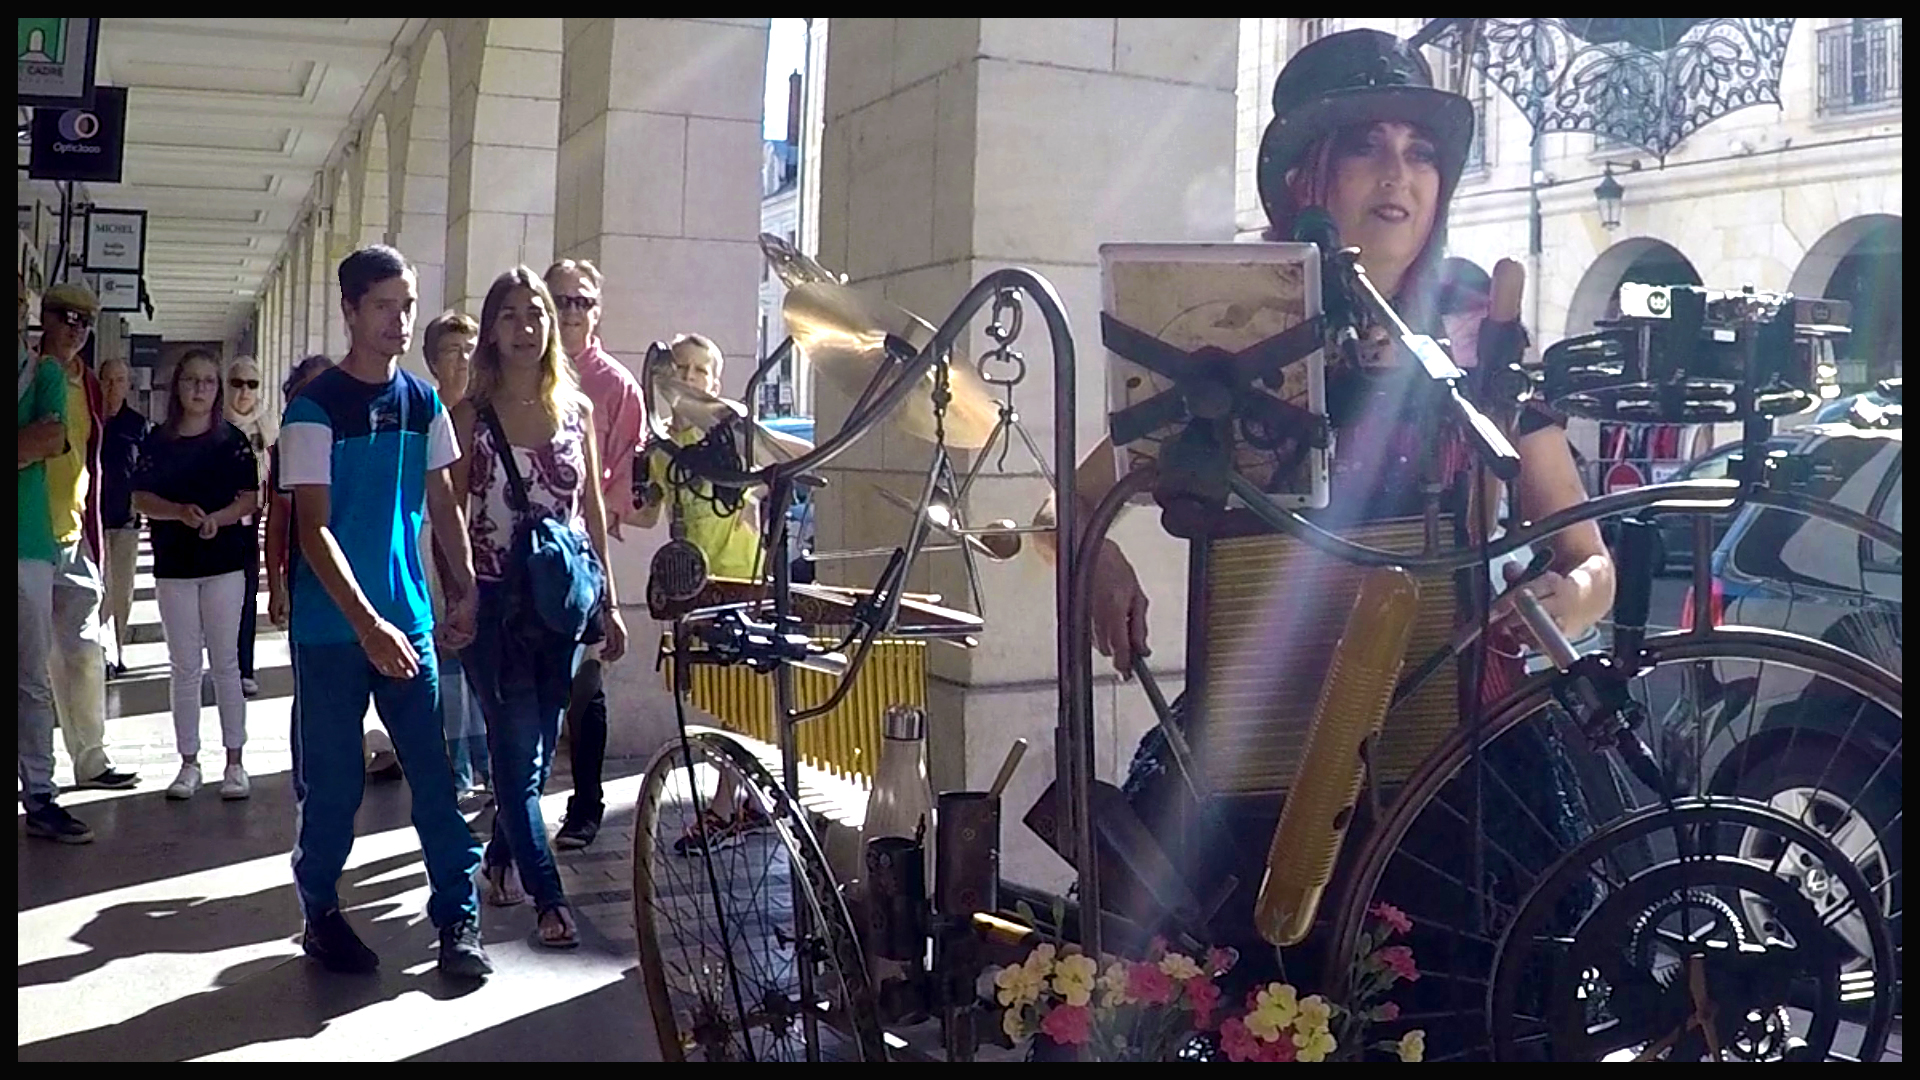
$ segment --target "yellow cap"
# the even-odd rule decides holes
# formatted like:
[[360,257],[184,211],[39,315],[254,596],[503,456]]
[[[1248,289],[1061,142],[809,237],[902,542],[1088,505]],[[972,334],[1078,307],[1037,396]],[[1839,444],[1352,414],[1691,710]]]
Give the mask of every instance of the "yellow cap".
[[69,281],[52,286],[42,296],[42,307],[77,311],[89,315],[97,315],[100,310],[100,303],[92,290],[83,284]]

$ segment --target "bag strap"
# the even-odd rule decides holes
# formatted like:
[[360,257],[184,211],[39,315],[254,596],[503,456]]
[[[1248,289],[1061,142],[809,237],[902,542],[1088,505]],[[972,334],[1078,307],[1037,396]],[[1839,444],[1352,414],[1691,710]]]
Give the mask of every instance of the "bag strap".
[[508,502],[517,515],[524,517],[530,516],[530,501],[525,483],[518,469],[513,450],[507,440],[496,412],[490,403],[482,405],[478,411],[481,419],[487,425],[498,456],[508,479]]

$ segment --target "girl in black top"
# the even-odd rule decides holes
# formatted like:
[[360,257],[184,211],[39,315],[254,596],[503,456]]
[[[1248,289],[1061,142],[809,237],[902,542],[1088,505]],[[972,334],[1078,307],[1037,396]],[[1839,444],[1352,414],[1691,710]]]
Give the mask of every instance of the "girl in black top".
[[134,509],[150,518],[158,601],[171,664],[171,701],[182,768],[166,794],[173,799],[189,799],[202,783],[199,763],[202,654],[210,656],[227,764],[221,789],[223,799],[246,799],[251,790],[241,757],[245,736],[245,703],[241,683],[237,637],[254,532],[244,523],[258,508],[258,459],[244,434],[223,418],[221,376],[218,362],[206,352],[190,351],[177,362],[169,388],[167,418],[146,439],[134,477]]

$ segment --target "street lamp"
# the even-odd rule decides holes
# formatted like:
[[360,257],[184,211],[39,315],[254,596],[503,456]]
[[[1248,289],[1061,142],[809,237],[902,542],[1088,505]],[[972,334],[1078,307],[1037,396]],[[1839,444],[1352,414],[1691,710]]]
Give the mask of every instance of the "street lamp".
[[1612,166],[1607,164],[1602,180],[1593,191],[1600,207],[1601,220],[1604,228],[1610,231],[1616,229],[1620,223],[1624,189],[1613,177]]

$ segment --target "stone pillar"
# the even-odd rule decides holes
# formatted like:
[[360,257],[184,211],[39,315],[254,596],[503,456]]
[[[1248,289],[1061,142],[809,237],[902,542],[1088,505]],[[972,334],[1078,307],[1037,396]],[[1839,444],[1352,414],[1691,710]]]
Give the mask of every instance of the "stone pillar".
[[[1078,437],[1083,454],[1104,435],[1105,361],[1097,336],[1100,288],[1097,248],[1105,242],[1232,240],[1237,19],[1007,19],[834,19],[827,60],[819,251],[822,264],[938,325],[973,282],[999,266],[1024,265],[1049,278],[1064,298],[1077,340]],[[987,630],[976,651],[936,648],[931,655],[932,767],[937,788],[984,788],[1015,737],[1028,738],[1030,750],[1008,792],[1006,818],[1016,822],[1054,776],[1057,697],[1053,574],[1030,552],[1006,564],[982,564]],[[816,545],[823,550],[892,546],[905,540],[908,519],[872,493],[876,485],[915,495],[931,449],[888,430],[836,461],[822,496]],[[1115,533],[1139,569],[1151,599],[1155,665],[1178,686],[1185,601],[1185,550],[1162,535],[1152,514],[1136,514]],[[1151,714],[1137,689],[1109,677],[1096,687],[1097,768],[1109,780],[1123,769]],[[964,508],[971,519],[1030,519],[1045,495],[1045,482],[1016,446],[1002,474],[990,463]],[[1044,329],[1030,308],[1021,342],[1031,370],[1019,393],[1022,419],[1042,447],[1052,447],[1051,363]],[[1022,828],[1007,829],[1004,871],[1014,879],[1057,889],[1068,881],[1069,868]],[[957,555],[935,554],[918,569],[914,584],[966,605],[965,571]],[[816,373],[816,419],[822,437],[838,429],[851,405],[848,395]],[[869,586],[878,565],[829,564],[833,580]],[[977,357],[985,338],[975,333],[967,351]]]
[[290,290],[289,319],[290,328],[286,358],[290,361],[296,358],[306,343],[309,332],[311,311],[309,301],[311,274],[310,236],[303,223],[296,227],[294,236],[288,247],[287,274]]
[[450,20],[447,28],[453,87],[451,112],[446,287],[443,303],[477,315],[493,278],[521,262],[543,272],[554,252],[555,163],[560,91],[561,19],[465,19]]
[[[566,19],[553,254],[593,260],[605,275],[601,332],[607,350],[638,371],[649,343],[683,332],[701,332],[714,339],[726,356],[724,382],[736,396],[756,364],[759,276],[760,165],[768,19],[570,19]],[[666,535],[664,527],[648,532],[629,528],[610,558],[640,649],[653,627],[642,606],[649,559]],[[629,663],[608,668],[609,689],[670,725],[670,706],[650,665]],[[665,727],[614,727],[612,753],[648,753]]]
[[326,305],[328,294],[326,283],[331,274],[328,259],[328,231],[324,222],[325,216],[316,211],[310,220],[307,245],[308,253],[305,263],[309,270],[308,293],[308,324],[307,333],[300,356],[326,352],[326,329],[330,322]]

